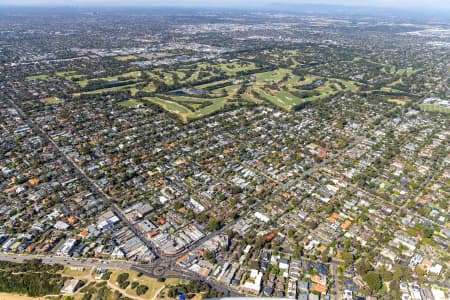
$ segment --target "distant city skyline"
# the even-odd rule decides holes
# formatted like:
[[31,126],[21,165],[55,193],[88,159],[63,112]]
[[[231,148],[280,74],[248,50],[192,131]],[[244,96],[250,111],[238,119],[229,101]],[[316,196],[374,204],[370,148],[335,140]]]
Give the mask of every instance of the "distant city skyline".
[[236,7],[263,6],[276,3],[291,4],[317,4],[340,5],[370,6],[404,8],[425,8],[429,9],[450,8],[450,2],[447,0],[431,0],[427,1],[419,0],[368,0],[364,1],[356,0],[248,0],[244,2],[237,0],[222,1],[216,0],[190,0],[186,1],[176,0],[165,0],[167,1],[155,0],[148,1],[142,0],[129,0],[125,1],[111,0],[74,0],[69,2],[65,0],[0,0],[0,5],[44,5],[73,6],[174,6],[187,7],[191,6],[200,7],[227,7],[234,6]]

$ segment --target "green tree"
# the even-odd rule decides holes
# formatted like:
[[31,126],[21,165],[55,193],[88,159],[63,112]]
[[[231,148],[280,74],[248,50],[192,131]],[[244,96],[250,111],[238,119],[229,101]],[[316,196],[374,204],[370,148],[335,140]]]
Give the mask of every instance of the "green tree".
[[139,285],[136,290],[136,294],[139,296],[143,295],[148,291],[148,287],[144,285]]
[[372,292],[376,292],[381,289],[383,285],[381,277],[377,272],[368,272],[367,274],[363,276],[364,281],[368,284],[369,287]]

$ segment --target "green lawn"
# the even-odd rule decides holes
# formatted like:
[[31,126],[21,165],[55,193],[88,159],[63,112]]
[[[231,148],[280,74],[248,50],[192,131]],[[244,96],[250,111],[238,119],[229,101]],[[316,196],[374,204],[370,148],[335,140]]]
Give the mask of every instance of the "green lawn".
[[360,57],[357,57],[352,60],[353,64],[354,63],[364,62],[370,64],[380,66],[386,66],[385,64],[379,63],[369,59]]
[[130,60],[134,60],[138,58],[137,56],[133,55],[128,55],[124,56],[116,56],[115,58],[117,61],[126,62]]
[[281,108],[286,110],[290,110],[291,108],[291,106],[283,101],[283,100],[277,97],[265,92],[265,91],[261,89],[254,90],[258,95],[260,99],[266,100]]
[[247,92],[243,94],[242,93],[241,98],[244,99],[246,101],[253,103],[261,104],[265,102],[264,101],[258,98],[254,97],[251,93]]
[[261,84],[261,85],[265,84],[276,83],[282,80],[287,74],[291,74],[292,73],[288,70],[284,69],[277,69],[277,70],[259,73],[255,74],[257,84]]
[[[173,96],[170,100],[159,98],[158,97],[144,98],[144,99],[160,106],[165,110],[178,116],[183,122],[187,122],[188,120],[197,119],[208,115],[217,111],[221,110],[230,99],[225,97],[219,98],[206,98],[208,99],[200,98],[185,97],[177,96]],[[202,107],[203,105],[201,103],[207,101],[212,103],[207,106]]]
[[186,107],[174,101],[153,97],[151,98],[144,98],[144,100],[149,101],[160,106],[161,107],[165,110],[169,112],[179,116],[182,121],[185,122],[187,121],[187,115],[191,114],[193,112]]
[[[291,70],[281,69],[273,71],[260,73],[255,75],[256,79],[256,83],[250,88],[250,91],[256,92],[258,96],[257,98],[267,101],[287,111],[292,110],[295,106],[303,103],[331,97],[340,91],[352,92],[357,92],[358,88],[357,84],[351,81],[340,79],[331,79],[325,82],[324,84],[313,89],[314,92],[308,90],[304,90],[299,87],[310,84],[321,78],[313,75],[306,75],[303,81],[301,81],[299,76],[293,74],[289,71]],[[246,93],[242,95],[242,98],[248,101],[257,102],[253,95],[247,91]],[[305,98],[295,95],[295,92],[310,93],[318,93]],[[276,90],[268,86],[267,83],[277,81]],[[286,80],[282,80],[286,76],[290,77]]]
[[225,71],[225,73],[229,76],[233,76],[240,72],[252,70],[256,70],[257,66],[252,62],[239,61],[237,62],[227,63],[221,64],[217,66],[220,70]]
[[41,74],[39,75],[35,75],[29,76],[25,78],[27,81],[34,80],[39,80],[48,79],[49,77],[50,76],[45,74]]
[[410,77],[411,76],[421,71],[421,69],[415,69],[411,67],[409,67],[405,69],[400,69],[395,72],[395,74],[402,76]]
[[197,110],[188,116],[188,119],[195,119],[203,117],[212,113],[220,110],[224,107],[227,102],[228,101],[224,98],[218,98],[214,100],[213,99],[213,104]]
[[419,106],[423,111],[432,112],[437,112],[441,113],[450,114],[450,108],[435,104],[420,104]]
[[[289,111],[301,103],[323,99],[334,95],[340,91],[355,92],[360,88],[355,82],[341,79],[329,79],[320,86],[309,89],[302,87],[322,78],[314,75],[306,75],[302,78],[298,75],[293,74],[291,69],[280,68],[273,71],[254,73],[255,81],[246,83],[247,91],[240,96],[243,101],[261,104],[269,102],[285,110]],[[145,100],[158,105],[165,110],[176,115],[184,122],[203,117],[221,110],[227,105],[237,101],[237,93],[242,86],[241,84],[230,84],[237,78],[232,76],[228,79],[220,80],[205,84],[194,86],[201,89],[210,89],[210,94],[203,97],[178,96],[167,93],[145,98]],[[218,70],[231,75],[243,71],[256,69],[256,64],[241,61],[230,63],[215,64],[208,62],[200,62],[184,66],[178,69],[165,72],[163,68],[159,68],[148,71],[143,71],[150,79],[146,87],[138,89],[148,92],[155,92],[155,86],[151,81],[162,81],[169,86],[174,84],[176,76],[181,83],[193,83],[219,75]],[[129,90],[134,94],[138,93],[137,82],[127,85],[100,89],[76,94],[74,96],[104,93],[125,90]],[[100,78],[106,80],[119,80],[119,77],[136,78],[141,77],[141,72],[137,71],[114,76]],[[137,100],[127,100],[117,104],[124,107],[134,107],[140,104]],[[84,79],[79,86],[86,85],[89,81]],[[204,77],[199,79],[201,72],[205,72]],[[66,72],[60,75],[73,75]],[[227,83],[231,85],[218,87]]]
[[130,100],[123,101],[116,104],[122,107],[129,108],[138,107],[143,104],[142,103],[142,102],[132,99],[128,99]]
[[237,91],[241,86],[242,85],[232,85],[228,86],[212,90],[211,92],[215,94],[219,94],[221,95],[225,93],[226,91],[228,95],[230,95],[235,94]]
[[129,72],[113,76],[105,77],[101,77],[93,79],[88,79],[79,81],[78,83],[80,87],[86,87],[89,81],[92,80],[99,80],[114,81],[114,80],[118,81],[119,79],[119,77],[130,79],[136,79],[140,77],[141,75],[141,71],[131,71],[133,72]]
[[332,81],[340,82],[341,83],[345,86],[345,90],[353,93],[358,91],[358,86],[355,82],[347,80],[339,79],[332,79]]
[[64,102],[63,100],[57,97],[49,97],[45,98],[41,98],[39,101],[44,104],[46,105],[50,105],[59,104]]
[[133,84],[126,85],[108,88],[100,89],[87,92],[75,93],[74,96],[87,95],[97,94],[101,94],[110,92],[114,92],[118,91],[131,89],[137,85],[137,83],[133,83]]
[[63,72],[65,71],[59,71],[61,72],[56,72],[56,76],[58,77],[62,77],[68,80],[78,79],[86,77],[85,75],[81,75],[76,73],[76,71],[69,71]]

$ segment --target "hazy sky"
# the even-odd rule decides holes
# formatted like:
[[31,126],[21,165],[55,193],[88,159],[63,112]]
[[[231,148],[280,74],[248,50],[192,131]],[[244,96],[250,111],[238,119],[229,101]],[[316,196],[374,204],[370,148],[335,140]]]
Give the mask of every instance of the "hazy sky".
[[161,6],[240,6],[263,5],[273,3],[283,3],[300,4],[304,3],[319,4],[357,5],[360,6],[378,6],[404,8],[416,8],[420,7],[433,9],[440,8],[450,8],[450,0],[225,0],[138,0],[54,0],[0,0],[0,4],[31,5],[49,4],[62,5],[100,5],[115,6],[117,5],[124,6],[130,5]]

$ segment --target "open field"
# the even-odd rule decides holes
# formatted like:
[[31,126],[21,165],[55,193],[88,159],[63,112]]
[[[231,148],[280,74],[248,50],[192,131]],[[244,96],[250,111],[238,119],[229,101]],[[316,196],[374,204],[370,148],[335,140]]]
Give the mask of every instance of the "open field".
[[62,270],[61,274],[72,277],[79,278],[89,278],[91,274],[92,268],[83,268],[83,270],[81,270],[71,269],[70,267],[66,267]]
[[125,90],[129,90],[137,85],[138,84],[134,83],[132,84],[126,85],[100,89],[87,92],[75,93],[74,96],[87,95],[100,94],[119,91]]
[[409,77],[421,71],[421,69],[416,69],[409,67],[405,69],[399,69],[395,71],[395,73],[396,75]]
[[67,80],[71,80],[84,78],[87,76],[78,74],[77,73],[76,71],[67,71],[65,72],[56,72],[56,76],[58,77],[62,77]]
[[25,80],[29,81],[34,80],[41,80],[50,78],[50,76],[45,74],[40,74],[42,75],[34,75],[26,77]]
[[40,99],[41,102],[47,105],[51,105],[63,103],[64,101],[61,99],[57,97],[47,97],[49,98],[44,98]]
[[411,101],[411,99],[404,97],[402,98],[391,98],[386,100],[389,102],[394,103],[398,105],[402,105],[401,106],[405,105]]
[[226,79],[227,80],[222,80],[216,81],[209,83],[198,85],[194,86],[198,89],[208,89],[218,85],[223,84],[230,82],[230,80]]
[[[183,122],[203,117],[224,109],[227,105],[251,103],[263,104],[268,103],[287,111],[292,110],[306,102],[311,102],[328,98],[333,96],[340,92],[356,93],[359,89],[359,84],[349,80],[332,78],[325,80],[320,76],[294,71],[290,68],[280,68],[272,70],[270,65],[262,66],[241,56],[239,59],[222,62],[203,61],[185,64],[176,67],[157,67],[151,70],[126,72],[118,75],[78,81],[79,86],[82,90],[73,96],[100,94],[104,94],[123,91],[129,91],[136,101],[148,101],[175,115]],[[295,50],[286,51],[282,53],[267,51],[263,53],[275,61],[279,60],[286,61],[299,53]],[[171,92],[184,87],[191,87],[205,91],[204,95],[176,95]],[[133,107],[140,104],[132,101],[123,101],[117,105],[125,107]],[[72,76],[72,73],[66,72],[60,75]],[[294,67],[299,65],[290,60],[290,64]],[[139,91],[148,94],[139,97]]]
[[228,104],[235,103],[238,99],[238,94],[241,89],[240,98],[246,102],[250,102],[259,104],[270,103],[284,110],[289,111],[302,103],[325,99],[334,95],[340,92],[356,92],[359,86],[354,82],[341,79],[332,79],[325,81],[320,77],[312,75],[306,75],[302,76],[294,74],[288,69],[278,69],[271,71],[256,73],[251,76],[246,83],[232,84],[231,80],[221,80],[214,82],[195,86],[196,89],[201,89],[209,93],[203,97],[189,96],[180,96],[169,94],[152,96],[144,99],[160,106],[167,111],[176,115],[184,122],[194,119],[200,118],[218,111],[222,109]]
[[157,104],[161,106],[170,112],[177,114],[183,114],[181,115],[193,113],[189,109],[175,101],[153,97],[154,98],[145,98],[145,100],[148,100]]
[[369,59],[360,57],[357,57],[352,60],[353,63],[363,63],[377,67],[383,72],[387,74],[399,76],[404,77],[409,77],[421,71],[423,70],[421,69],[415,69],[411,67],[397,69],[397,67],[395,66],[377,62],[374,61]]
[[[134,298],[147,299],[155,299],[162,290],[168,286],[186,282],[185,280],[175,279],[167,279],[163,282],[158,281],[157,279],[144,276],[139,276],[138,272],[132,271],[114,271],[109,281],[109,286],[120,291],[126,295],[128,295]],[[129,278],[127,279],[130,283],[125,290],[121,290],[117,282],[117,277],[122,273],[129,273]],[[144,285],[148,287],[147,291],[144,295],[138,296],[136,293],[136,288],[132,290],[131,284],[136,281],[140,285]]]
[[[243,98],[258,103],[257,99],[267,101],[287,111],[291,110],[296,106],[306,102],[310,102],[328,98],[340,92],[350,92],[354,93],[359,89],[355,82],[339,79],[333,79],[323,82],[320,77],[308,75],[303,78],[293,74],[288,70],[281,69],[271,72],[267,72],[256,74],[256,82],[248,88]],[[271,81],[271,84],[265,84]]]
[[297,97],[287,92],[273,93],[266,92],[262,90],[256,90],[259,99],[267,100],[273,104],[281,108],[286,110],[290,110],[294,105],[302,103],[303,101]]
[[130,100],[123,101],[116,104],[122,107],[131,108],[138,107],[142,105],[142,102],[138,101],[134,99],[130,99]]
[[228,95],[235,94],[237,91],[241,86],[242,85],[230,85],[228,86],[211,90],[211,93],[221,95],[227,94]]
[[[182,97],[175,97],[171,100],[163,99],[155,97],[150,98],[143,98],[146,100],[158,105],[167,111],[178,116],[182,122],[187,122],[188,120],[200,118],[215,112],[223,108],[227,102],[227,98],[204,99],[200,98]],[[204,102],[207,101],[212,103],[204,107],[201,103],[202,101]]]
[[445,107],[441,105],[433,104],[420,104],[419,106],[423,111],[432,112],[437,112],[441,113],[450,114],[450,109],[449,107]]
[[351,61],[354,63],[361,63],[359,62],[366,63],[371,65],[382,66],[380,67],[385,66],[384,64],[376,62],[372,60],[366,58],[360,57],[356,57]]
[[[161,91],[166,91],[175,89],[181,85],[190,85],[194,86],[206,81],[205,85],[214,85],[230,78],[234,78],[240,74],[250,72],[257,72],[258,68],[255,63],[247,61],[235,61],[224,63],[202,62],[188,64],[180,66],[175,69],[160,67],[147,71],[132,71],[112,76],[99,77],[88,79],[83,79],[83,75],[78,75],[72,72],[59,72],[59,76],[68,79],[82,79],[78,81],[78,85],[82,91],[74,94],[76,96],[83,94],[98,94],[126,90],[130,90],[134,96],[139,91],[150,93]],[[104,84],[101,83],[93,89],[85,90],[91,84],[97,83],[102,80]],[[137,89],[133,84],[145,84]],[[118,87],[110,87],[111,84],[118,84]],[[125,81],[132,80],[128,86]]]
[[88,79],[79,81],[78,83],[81,88],[85,87],[88,85],[89,81],[96,80],[104,80],[109,82],[114,81],[120,81],[121,78],[128,79],[136,79],[140,77],[141,75],[141,71],[131,71],[133,72],[129,72],[113,76],[105,77],[101,77],[93,79]]
[[134,55],[126,55],[124,56],[118,56],[114,58],[118,61],[124,62],[137,59],[138,57]]

